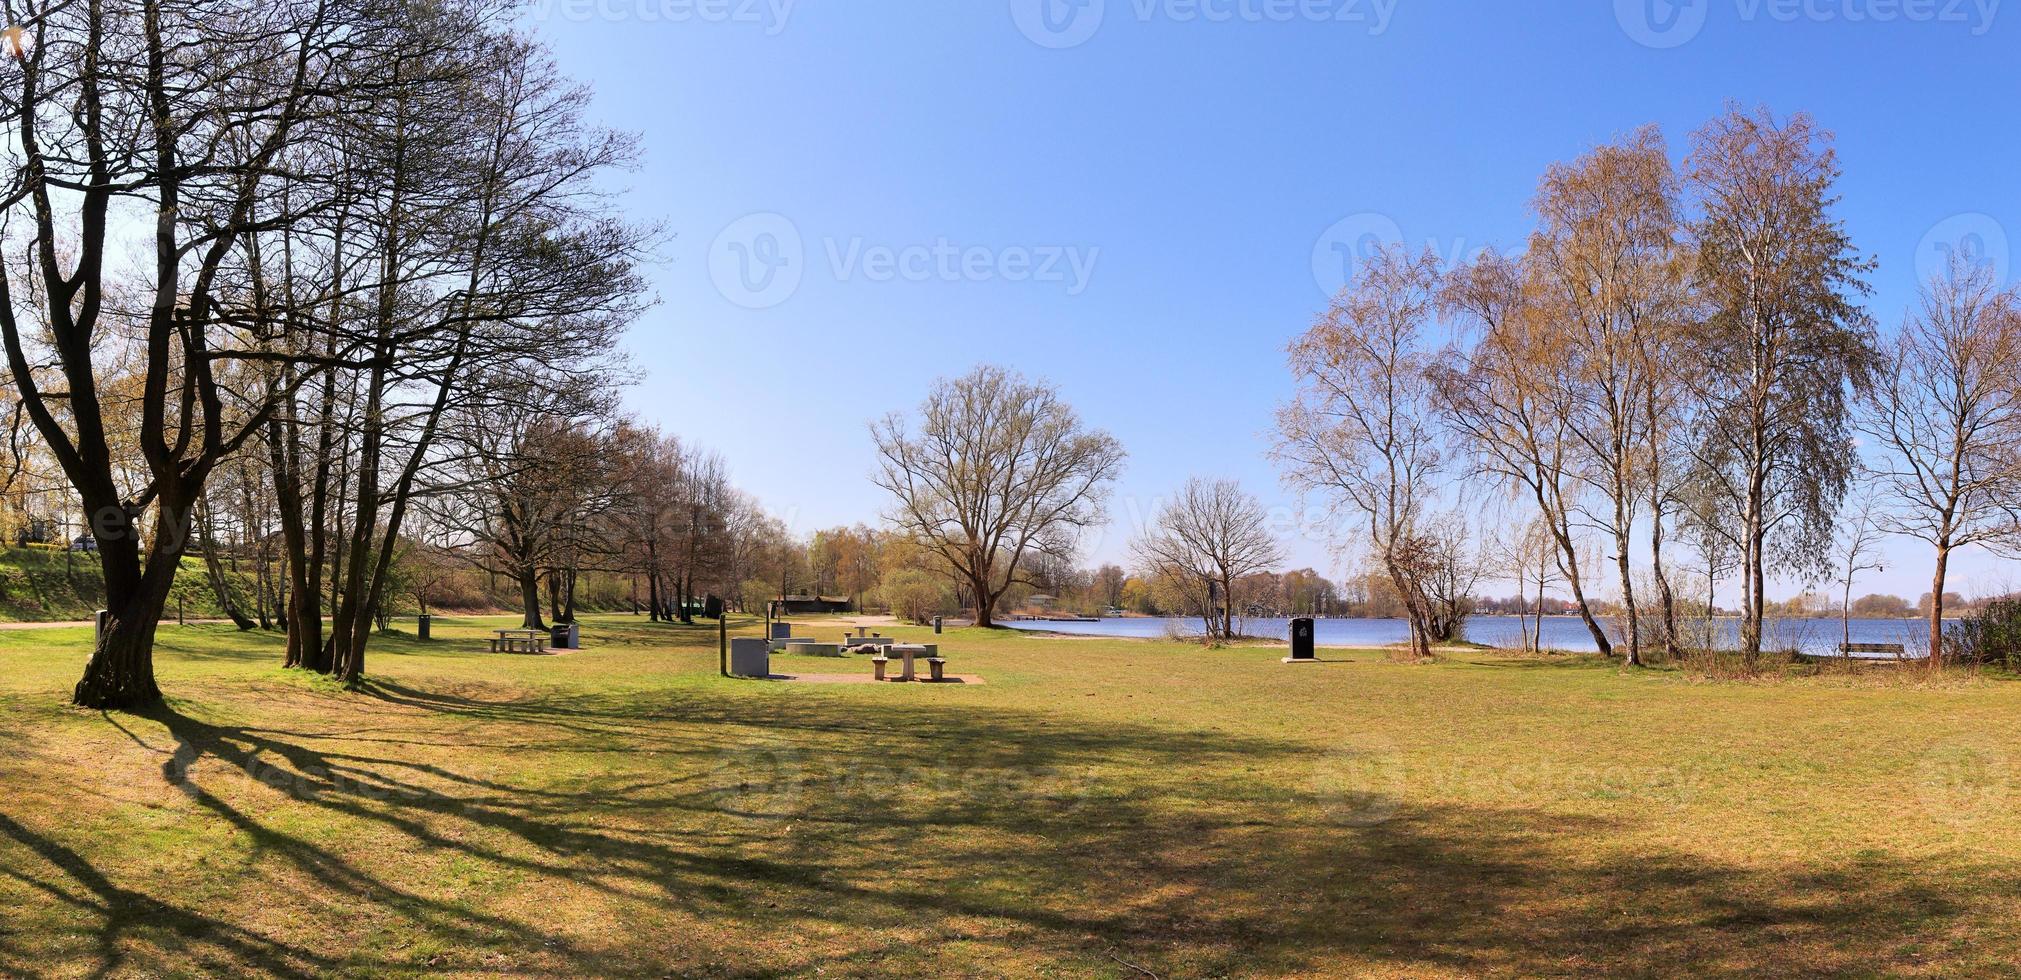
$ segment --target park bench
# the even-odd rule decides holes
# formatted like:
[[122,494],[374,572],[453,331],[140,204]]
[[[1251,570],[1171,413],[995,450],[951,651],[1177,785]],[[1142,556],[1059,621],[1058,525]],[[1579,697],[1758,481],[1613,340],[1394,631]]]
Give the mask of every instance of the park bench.
[[544,631],[529,629],[494,629],[495,636],[491,642],[491,651],[495,653],[501,652],[538,653],[547,653],[548,636]]
[[1906,647],[1902,644],[1868,643],[1844,643],[1839,646],[1839,652],[1844,655],[1864,653],[1869,654],[1885,654],[1899,658],[1905,655]]

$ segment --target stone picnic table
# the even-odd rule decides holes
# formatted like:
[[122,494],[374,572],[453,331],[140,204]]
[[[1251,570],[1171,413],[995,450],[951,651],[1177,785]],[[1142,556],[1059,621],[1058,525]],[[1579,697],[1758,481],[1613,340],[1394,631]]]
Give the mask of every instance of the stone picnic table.
[[886,680],[886,667],[893,654],[901,659],[901,673],[899,677],[889,679],[901,682],[917,681],[916,660],[921,657],[926,658],[930,672],[930,681],[943,681],[945,660],[938,655],[937,645],[893,644],[873,659],[876,680]]
[[542,630],[519,628],[494,629],[495,636],[491,643],[491,652],[547,653],[548,635]]

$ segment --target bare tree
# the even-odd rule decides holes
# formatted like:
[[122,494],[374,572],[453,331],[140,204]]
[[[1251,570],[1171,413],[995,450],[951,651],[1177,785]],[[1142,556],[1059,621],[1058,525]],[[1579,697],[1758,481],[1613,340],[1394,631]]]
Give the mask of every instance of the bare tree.
[[1486,542],[1476,542],[1470,521],[1460,510],[1454,509],[1433,517],[1413,546],[1409,567],[1425,607],[1426,630],[1432,642],[1445,643],[1463,639],[1465,621],[1472,613],[1475,601],[1475,590],[1487,567],[1489,552]]
[[1086,430],[1055,388],[994,366],[983,366],[962,377],[937,383],[922,405],[916,430],[896,413],[871,426],[882,464],[873,479],[896,499],[888,519],[946,562],[969,588],[979,626],[992,626],[995,603],[1021,576],[1024,562],[1037,551],[1064,555],[1072,550],[1081,531],[1103,520],[1102,505],[1126,458],[1120,444],[1105,432]]
[[1841,616],[1841,653],[1849,657],[1851,653],[1851,637],[1850,624],[1853,590],[1857,577],[1863,572],[1884,570],[1886,564],[1877,550],[1884,535],[1877,497],[1878,487],[1868,481],[1851,495],[1841,520],[1833,551],[1835,570],[1842,589]]
[[[151,656],[155,631],[190,536],[192,511],[213,471],[262,427],[286,388],[232,389],[233,365],[286,362],[310,367],[290,381],[297,384],[317,367],[282,340],[288,328],[283,299],[258,293],[248,282],[261,240],[331,200],[331,183],[286,166],[291,153],[358,88],[351,61],[396,41],[388,22],[341,0],[147,0],[131,4],[34,2],[9,7],[25,30],[0,63],[0,123],[10,164],[0,194],[0,328],[14,385],[32,422],[76,491],[92,527],[112,618],[72,695],[79,706],[129,709],[159,700]],[[122,227],[148,280],[126,297],[108,275],[121,259]],[[140,384],[134,404],[107,386],[110,365],[131,355]],[[116,457],[113,433],[132,421],[136,452]],[[321,365],[348,360],[349,349],[326,355]]]
[[1503,543],[1503,561],[1514,573],[1518,588],[1519,616],[1523,645],[1526,652],[1541,652],[1541,637],[1546,593],[1556,579],[1557,547],[1546,521],[1539,515],[1531,518],[1513,538]]
[[1931,665],[1942,664],[1944,598],[1951,555],[1959,548],[1978,546],[2011,553],[2021,545],[2021,385],[2016,382],[2016,365],[2021,363],[2021,298],[2012,288],[2000,289],[1988,269],[1958,265],[1924,286],[1919,310],[1908,319],[1890,351],[1895,370],[1883,372],[1867,400],[1861,428],[1876,443],[1878,476],[1890,505],[1883,519],[1888,529],[1931,544],[1935,557],[1928,622]]
[[1159,510],[1148,530],[1133,543],[1133,550],[1146,572],[1171,576],[1191,583],[1203,610],[1207,636],[1214,641],[1237,637],[1236,616],[1241,606],[1236,587],[1243,578],[1269,569],[1282,559],[1282,551],[1268,530],[1266,513],[1257,498],[1243,492],[1235,481],[1191,479]]
[[1313,327],[1290,347],[1290,363],[1300,389],[1296,398],[1278,411],[1275,455],[1292,485],[1325,495],[1331,507],[1354,514],[1370,549],[1403,601],[1410,624],[1412,657],[1430,658],[1434,633],[1421,575],[1429,549],[1426,529],[1444,459],[1445,436],[1437,428],[1423,332],[1433,312],[1439,280],[1437,258],[1428,252],[1413,257],[1397,247],[1379,250]]
[[1448,351],[1431,371],[1436,399],[1444,419],[1470,457],[1473,472],[1531,500],[1555,548],[1557,569],[1598,652],[1612,657],[1614,647],[1587,595],[1586,561],[1575,522],[1587,485],[1573,477],[1573,417],[1566,386],[1560,383],[1569,355],[1564,335],[1554,327],[1524,262],[1491,254],[1451,272],[1441,290],[1441,307],[1478,327],[1481,335],[1471,347]]
[[1685,306],[1684,272],[1678,239],[1680,220],[1676,183],[1661,136],[1652,126],[1617,144],[1600,147],[1571,164],[1552,166],[1545,175],[1535,203],[1541,226],[1531,237],[1525,265],[1536,280],[1541,303],[1562,338],[1559,381],[1565,397],[1555,402],[1570,414],[1565,429],[1575,456],[1569,472],[1589,486],[1599,506],[1586,511],[1587,519],[1610,539],[1622,597],[1626,664],[1642,663],[1642,632],[1630,556],[1641,505],[1650,498],[1654,413],[1669,365],[1676,316]]

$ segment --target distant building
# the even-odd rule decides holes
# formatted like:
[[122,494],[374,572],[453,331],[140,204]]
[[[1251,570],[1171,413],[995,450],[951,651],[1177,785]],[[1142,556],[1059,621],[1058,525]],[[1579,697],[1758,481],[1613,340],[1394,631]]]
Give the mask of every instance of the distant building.
[[774,600],[782,612],[787,614],[846,613],[854,611],[854,605],[848,597],[833,597],[802,595],[793,595]]

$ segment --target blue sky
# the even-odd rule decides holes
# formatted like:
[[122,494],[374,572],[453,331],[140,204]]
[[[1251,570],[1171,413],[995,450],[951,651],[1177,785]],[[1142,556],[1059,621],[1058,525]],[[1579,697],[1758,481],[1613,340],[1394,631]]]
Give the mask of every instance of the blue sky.
[[[647,380],[628,396],[638,415],[725,455],[737,480],[801,531],[874,518],[885,503],[870,482],[869,419],[915,405],[932,379],[990,360],[1057,383],[1089,423],[1113,431],[1132,453],[1110,530],[1089,543],[1092,560],[1123,558],[1133,519],[1190,474],[1233,477],[1286,514],[1296,503],[1263,455],[1273,408],[1291,393],[1282,350],[1322,307],[1339,274],[1334,242],[1393,235],[1452,254],[1521,243],[1535,181],[1546,166],[1646,123],[1660,124],[1675,150],[1728,99],[1810,112],[1838,134],[1845,175],[1841,212],[1858,244],[1881,261],[1870,308],[1890,329],[1912,301],[1917,267],[1947,241],[1982,250],[2008,277],[2006,229],[2021,230],[2015,73],[2021,15],[1990,0],[1600,0],[1539,4],[1405,0],[755,0],[544,0],[529,17],[571,74],[595,86],[595,117],[645,137],[628,207],[675,234],[654,277],[661,301],[629,341]],[[1867,586],[1914,596],[1927,589],[1929,558],[1906,544]],[[1994,562],[1971,557],[1953,581],[1967,593],[2010,584]],[[1325,543],[1296,535],[1287,540],[1293,563],[1340,571]]]

